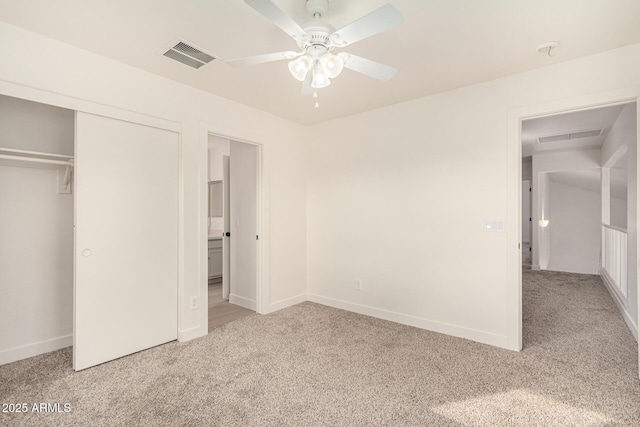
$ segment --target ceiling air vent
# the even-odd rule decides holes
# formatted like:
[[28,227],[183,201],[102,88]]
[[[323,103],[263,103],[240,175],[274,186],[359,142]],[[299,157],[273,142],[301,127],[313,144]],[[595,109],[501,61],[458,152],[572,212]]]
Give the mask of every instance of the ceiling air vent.
[[538,143],[546,143],[584,138],[591,137],[596,137],[602,135],[602,128],[597,130],[592,130],[569,133],[554,135],[547,136],[538,138]]
[[216,59],[215,57],[182,41],[178,41],[162,55],[182,63],[196,69],[198,69]]

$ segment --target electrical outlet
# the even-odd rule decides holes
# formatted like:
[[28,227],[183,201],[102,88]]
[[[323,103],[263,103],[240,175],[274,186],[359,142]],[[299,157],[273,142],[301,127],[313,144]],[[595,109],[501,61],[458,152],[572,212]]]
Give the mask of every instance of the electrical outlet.
[[360,279],[356,279],[355,282],[355,289],[361,291],[362,289],[362,280]]
[[199,297],[195,296],[197,297],[191,297],[190,304],[190,309],[193,310],[198,309]]

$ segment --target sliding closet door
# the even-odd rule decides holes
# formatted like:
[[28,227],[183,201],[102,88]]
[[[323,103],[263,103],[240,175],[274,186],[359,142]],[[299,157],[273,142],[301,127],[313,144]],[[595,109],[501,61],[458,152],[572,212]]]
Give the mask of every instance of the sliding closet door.
[[77,112],[76,116],[75,221],[74,346],[74,369],[79,370],[177,339],[178,185],[179,133],[84,113]]

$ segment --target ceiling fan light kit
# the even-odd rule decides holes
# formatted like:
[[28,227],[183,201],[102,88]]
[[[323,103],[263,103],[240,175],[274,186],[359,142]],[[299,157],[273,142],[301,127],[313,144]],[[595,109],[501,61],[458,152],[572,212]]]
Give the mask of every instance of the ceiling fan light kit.
[[332,26],[319,20],[327,13],[329,0],[306,0],[306,10],[315,20],[301,26],[281,10],[270,0],[245,0],[245,3],[270,20],[295,40],[302,52],[281,52],[225,61],[230,65],[237,66],[251,65],[285,59],[294,59],[287,65],[293,77],[303,83],[302,94],[317,94],[316,90],[326,87],[331,83],[331,79],[338,77],[344,68],[346,68],[386,82],[396,74],[395,68],[344,52],[333,54],[333,49],[344,47],[392,28],[403,22],[403,17],[394,5],[387,4],[336,31]]

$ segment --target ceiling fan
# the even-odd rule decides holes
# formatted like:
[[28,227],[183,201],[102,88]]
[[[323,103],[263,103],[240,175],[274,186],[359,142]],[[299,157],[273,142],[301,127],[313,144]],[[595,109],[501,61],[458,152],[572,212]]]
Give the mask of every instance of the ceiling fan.
[[395,6],[386,4],[338,30],[320,19],[327,12],[329,0],[306,0],[306,8],[314,20],[301,26],[281,10],[270,0],[245,0],[245,3],[270,20],[296,41],[301,51],[287,51],[235,59],[227,60],[228,64],[234,66],[252,65],[281,60],[290,60],[288,67],[293,77],[303,82],[302,95],[313,94],[317,96],[316,90],[328,86],[331,79],[336,77],[346,68],[386,82],[397,73],[395,68],[361,57],[344,52],[333,53],[334,48],[342,48],[392,28],[403,22],[404,18]]

